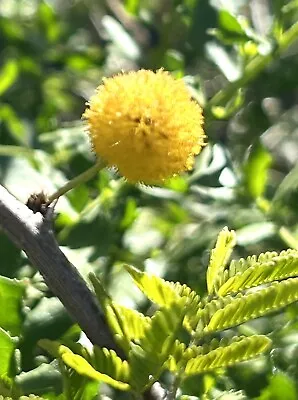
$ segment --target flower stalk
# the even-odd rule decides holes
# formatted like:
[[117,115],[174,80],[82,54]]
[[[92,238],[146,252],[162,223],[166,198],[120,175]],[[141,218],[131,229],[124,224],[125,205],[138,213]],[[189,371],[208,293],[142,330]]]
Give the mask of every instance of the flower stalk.
[[47,205],[50,205],[52,202],[68,192],[72,189],[81,184],[91,179],[92,177],[106,166],[104,162],[100,159],[96,162],[96,164],[91,167],[90,168],[74,178],[68,182],[51,195],[49,196],[47,201]]

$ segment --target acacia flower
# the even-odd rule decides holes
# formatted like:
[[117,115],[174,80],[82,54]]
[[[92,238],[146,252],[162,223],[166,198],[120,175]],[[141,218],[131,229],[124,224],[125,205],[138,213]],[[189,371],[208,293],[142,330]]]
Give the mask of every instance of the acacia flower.
[[201,107],[193,100],[183,80],[175,80],[168,72],[161,70],[155,72],[148,70],[140,70],[136,72],[122,73],[111,78],[105,78],[89,101],[89,106],[82,116],[87,122],[88,131],[96,154],[110,166],[115,166],[127,180],[134,183],[141,182],[148,184],[160,183],[166,179],[184,171],[192,169],[194,162],[194,156],[198,154],[204,144],[205,135],[202,126],[203,120]]

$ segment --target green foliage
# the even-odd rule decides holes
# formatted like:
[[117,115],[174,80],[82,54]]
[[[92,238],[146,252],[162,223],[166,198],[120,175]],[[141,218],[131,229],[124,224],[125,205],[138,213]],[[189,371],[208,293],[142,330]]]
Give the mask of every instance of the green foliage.
[[207,272],[207,285],[208,293],[212,294],[214,290],[214,283],[218,280],[218,276],[222,276],[231,254],[236,243],[235,236],[234,232],[229,232],[227,228],[226,228],[219,234],[215,248],[212,250],[210,260],[209,266]]
[[173,284],[153,275],[149,275],[138,270],[130,266],[126,265],[125,267],[132,277],[137,285],[150,300],[156,303],[160,306],[169,306],[173,302],[177,301],[179,297],[178,293],[176,292]]
[[94,369],[82,356],[75,354],[67,347],[57,342],[51,342],[47,340],[40,341],[40,345],[49,351],[54,356],[61,359],[68,367],[70,367],[79,374],[95,380],[105,382],[118,389],[125,390],[129,390],[129,385],[126,383],[119,380],[127,375],[127,365],[125,361],[121,362],[121,360],[116,356],[115,352],[109,351],[101,353],[104,354],[106,368],[116,376],[116,380],[106,374],[101,373]]
[[[162,385],[169,388],[168,369],[172,372],[182,398],[195,399],[296,398],[298,377],[297,348],[297,304],[279,308],[295,299],[298,242],[297,173],[298,138],[297,133],[297,58],[298,14],[297,1],[276,0],[264,2],[237,1],[181,0],[169,2],[144,0],[69,2],[30,0],[0,0],[0,182],[24,203],[32,192],[44,191],[49,195],[64,183],[93,165],[94,159],[80,117],[89,98],[104,76],[110,76],[122,70],[166,68],[176,77],[185,79],[195,100],[203,107],[208,144],[197,158],[194,170],[165,183],[163,187],[130,186],[112,170],[106,170],[61,198],[57,204],[54,231],[63,251],[85,278],[91,270],[100,280],[103,291],[92,281],[116,340],[128,357],[144,338],[158,307],[170,314],[172,305],[186,301],[184,317],[167,360],[160,367],[163,356],[152,366]],[[72,399],[93,400],[105,391],[96,381],[78,373],[58,358],[40,349],[38,341],[45,338],[59,342],[87,361],[97,372],[112,376],[114,357],[102,355],[98,367],[94,358],[73,344],[79,339],[80,330],[44,283],[21,251],[1,231],[0,236],[1,283],[0,288],[1,368],[5,375],[0,380],[0,395],[14,399],[38,395],[45,399]],[[189,357],[207,356],[213,351],[222,352],[232,341],[220,348],[220,337],[260,336],[270,333],[273,351],[261,358],[185,379],[185,360]],[[196,355],[194,349],[206,346],[207,354]],[[221,230],[228,225],[238,238],[236,246],[231,232]],[[137,267],[129,276],[123,264]],[[116,400],[122,396],[111,391],[109,397]],[[219,231],[218,245],[211,251]],[[211,250],[210,265],[206,275],[206,267]],[[233,247],[234,261],[228,261]],[[245,325],[232,325],[247,319]],[[155,304],[145,302],[143,294]],[[146,380],[147,368],[141,378]],[[210,347],[212,341],[219,349]]]
[[0,327],[0,354],[2,355],[0,361],[0,375],[1,377],[5,376],[9,376],[11,373],[11,368],[13,357],[14,352],[16,345],[16,341],[14,341],[12,337],[4,330]]
[[222,276],[222,282],[218,281],[218,293],[220,296],[239,291],[255,287],[255,286],[275,281],[280,281],[287,278],[297,276],[298,272],[298,262],[297,251],[289,249],[278,254],[275,252],[269,252],[262,254],[257,257],[253,256],[246,259],[241,259],[237,261],[232,261],[230,266]]
[[215,331],[225,329],[229,327],[238,325],[251,319],[256,318],[270,312],[274,311],[291,303],[297,301],[298,297],[297,289],[298,287],[298,278],[294,278],[280,283],[274,283],[269,287],[261,290],[257,292],[242,296],[237,296],[230,301],[230,303],[220,310],[217,310],[211,319],[207,327],[207,331]]
[[270,339],[265,336],[258,335],[260,336],[253,336],[245,338],[237,337],[229,343],[227,345],[223,339],[220,343],[211,343],[209,351],[203,348],[203,355],[198,350],[198,355],[188,360],[185,367],[185,373],[187,376],[204,372],[220,367],[225,367],[250,358],[255,357],[267,350],[271,343]]
[[[42,346],[61,359],[78,374],[102,381],[123,390],[131,389],[140,394],[161,377],[161,373],[167,369],[179,377],[180,382],[191,376],[233,365],[238,362],[251,359],[264,352],[271,346],[271,340],[265,335],[237,336],[220,340],[206,338],[207,334],[218,332],[237,326],[250,320],[274,311],[298,300],[298,278],[290,278],[297,273],[298,252],[293,250],[284,251],[279,254],[273,252],[250,257],[246,260],[232,261],[229,267],[226,267],[236,240],[235,233],[225,228],[219,235],[214,249],[211,253],[210,263],[207,272],[207,284],[211,294],[201,299],[188,286],[170,282],[128,266],[125,266],[137,285],[148,298],[160,307],[150,318],[136,311],[123,307],[112,301],[101,283],[94,275],[90,276],[97,295],[106,313],[108,322],[116,338],[120,338],[128,360],[123,362],[112,350],[94,348],[94,368],[81,355],[75,355],[70,349],[54,342],[42,341]],[[188,342],[180,342],[179,337],[184,329],[188,330],[190,337]],[[257,286],[259,290],[248,290]],[[204,337],[204,344],[198,344]],[[222,287],[217,282],[222,282]]]
[[6,306],[0,308],[0,327],[8,331],[12,336],[16,336],[20,334],[21,330],[22,323],[21,306],[22,298],[24,294],[25,287],[21,282],[14,279],[9,279],[0,275],[0,290],[1,302]]
[[181,327],[185,312],[186,299],[184,299],[174,302],[168,307],[164,307],[157,311],[152,318],[150,325],[145,331],[145,335],[140,339],[139,344],[133,344],[128,358],[131,366],[131,372],[132,386],[136,388],[138,392],[142,391],[151,383],[158,379],[164,368],[164,364],[168,358],[177,335]]
[[271,377],[268,387],[264,390],[258,398],[258,400],[284,400],[282,399],[295,400],[297,397],[297,389],[295,383],[285,374],[279,372]]
[[246,186],[248,194],[254,198],[258,198],[258,197],[263,195],[265,190],[268,177],[268,173],[269,167],[272,162],[272,158],[270,154],[266,148],[260,143],[257,143],[253,145],[247,160],[244,166],[244,185]]

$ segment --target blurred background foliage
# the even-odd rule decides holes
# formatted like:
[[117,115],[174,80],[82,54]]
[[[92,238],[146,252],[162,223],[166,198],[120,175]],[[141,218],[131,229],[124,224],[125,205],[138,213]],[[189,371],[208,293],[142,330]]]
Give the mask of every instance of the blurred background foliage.
[[[170,180],[162,187],[131,186],[112,170],[103,171],[88,183],[78,187],[58,202],[55,228],[61,248],[85,277],[92,270],[101,276],[113,297],[123,304],[146,311],[149,307],[121,266],[126,263],[169,279],[185,283],[203,295],[206,290],[205,273],[209,255],[218,233],[225,225],[236,231],[238,240],[234,258],[291,247],[298,248],[298,81],[297,77],[298,61],[297,25],[298,1],[271,0],[105,0],[0,0],[0,182],[24,202],[32,192],[50,192],[95,163],[80,117],[91,94],[103,76],[110,76],[122,70],[164,68],[187,82],[194,97],[205,108],[205,126],[209,144],[197,158],[195,169],[190,173]],[[77,337],[79,333],[56,298],[48,291],[40,276],[17,248],[0,232],[0,247],[2,304],[9,305],[9,312],[0,311],[0,347],[4,349],[0,371],[16,379],[24,394],[33,393],[56,399],[61,389],[61,378],[56,364],[36,346],[39,338]],[[298,305],[292,305],[280,314],[260,319],[237,329],[244,334],[269,333],[275,348],[266,356],[211,375],[189,379],[181,390],[181,394],[214,399],[298,399]],[[91,384],[87,399],[92,399],[98,387]],[[6,395],[6,385],[1,382],[0,394]],[[22,283],[14,283],[6,278],[22,278]],[[112,394],[102,387],[100,391],[116,399]],[[11,356],[17,347],[16,356],[11,363]],[[20,340],[13,340],[6,331]]]

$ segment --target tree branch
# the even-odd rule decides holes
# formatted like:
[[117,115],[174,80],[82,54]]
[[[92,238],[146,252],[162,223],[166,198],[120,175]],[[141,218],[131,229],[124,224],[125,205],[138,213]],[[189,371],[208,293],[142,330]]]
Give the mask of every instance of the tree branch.
[[[77,322],[93,344],[115,350],[123,359],[124,355],[115,343],[113,337],[95,297],[87,287],[85,282],[76,269],[69,261],[60,249],[52,231],[52,226],[49,215],[44,218],[40,212],[34,214],[28,207],[19,201],[7,191],[4,187],[0,185],[0,226],[10,239],[27,254],[28,258],[31,262],[40,272],[51,291],[58,297],[72,317]],[[51,209],[48,209],[48,213],[51,213]]]
[[[52,223],[51,219],[53,212],[53,208],[48,208],[46,216],[38,212],[34,213],[25,205],[19,201],[7,191],[4,187],[0,185],[0,227],[15,244],[24,251],[31,262],[40,272],[49,288],[60,300],[74,320],[78,323],[92,343],[97,346],[115,350],[118,356],[125,360],[125,355],[121,348],[115,343],[113,336],[97,301],[93,294],[88,288],[85,282],[77,270],[69,261],[59,247],[52,230]],[[161,389],[157,390],[153,387],[144,394],[144,399],[153,400],[161,400],[165,392]]]

